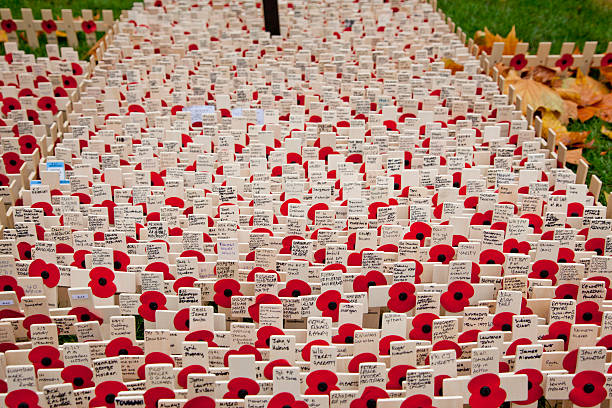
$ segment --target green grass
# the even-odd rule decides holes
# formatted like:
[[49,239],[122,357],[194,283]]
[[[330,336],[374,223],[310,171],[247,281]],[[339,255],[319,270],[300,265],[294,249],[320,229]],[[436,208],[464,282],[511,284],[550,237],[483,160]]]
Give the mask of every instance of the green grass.
[[516,26],[517,37],[524,42],[529,42],[531,53],[535,53],[539,42],[550,41],[554,44],[550,53],[559,53],[562,42],[575,42],[580,47],[587,41],[598,41],[597,53],[605,52],[608,42],[612,40],[612,2],[608,0],[438,0],[438,6],[471,38],[477,30],[483,30],[486,25],[491,32],[506,36],[513,26]]
[[[21,19],[21,8],[31,8],[35,19],[41,19],[41,9],[51,9],[53,14],[54,19],[61,19],[61,9],[72,9],[74,17],[81,17],[81,9],[91,9],[94,15],[101,14],[101,10],[112,10],[115,20],[119,17],[122,10],[131,8],[134,0],[28,0],[2,0],[1,7],[10,9],[14,19]],[[46,56],[46,50],[47,38],[45,34],[41,32],[38,37],[40,46],[34,49],[28,46],[26,41],[19,37],[19,49],[37,56]],[[84,33],[78,31],[77,36],[79,40],[79,44],[76,48],[80,58],[84,59],[91,46],[86,42]],[[59,37],[57,42],[60,47],[68,45],[66,38]],[[0,55],[5,55],[4,44],[0,44]],[[96,36],[98,40],[103,36],[103,32],[97,32]]]
[[[602,53],[606,51],[608,42],[612,40],[612,1],[606,0],[438,0],[438,6],[467,34],[468,38],[473,37],[476,31],[487,27],[492,33],[506,36],[514,25],[519,41],[530,43],[530,53],[536,53],[539,42],[544,41],[552,42],[551,54],[559,53],[563,42],[575,42],[578,47],[582,47],[585,41],[598,41],[597,52]],[[601,126],[606,123],[596,117],[586,122],[573,121],[567,126],[570,131],[592,131],[588,140],[594,140],[593,148],[583,149],[583,155],[590,164],[587,184],[592,174],[596,174],[603,182],[600,202],[605,203],[605,193],[612,190],[612,141],[600,133]],[[612,128],[612,124],[606,124],[607,128]],[[600,154],[610,151],[604,155]]]

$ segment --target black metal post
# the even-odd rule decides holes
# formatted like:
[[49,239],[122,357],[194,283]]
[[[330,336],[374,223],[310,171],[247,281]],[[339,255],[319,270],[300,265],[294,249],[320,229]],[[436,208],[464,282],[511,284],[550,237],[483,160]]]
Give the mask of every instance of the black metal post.
[[265,25],[265,30],[272,35],[280,35],[280,27],[278,9],[278,0],[263,0],[263,9]]

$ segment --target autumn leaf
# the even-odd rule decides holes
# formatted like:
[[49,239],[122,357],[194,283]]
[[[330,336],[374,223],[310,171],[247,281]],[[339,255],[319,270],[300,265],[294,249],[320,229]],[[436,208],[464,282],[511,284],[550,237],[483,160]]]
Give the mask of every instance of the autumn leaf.
[[590,119],[594,116],[599,113],[598,109],[594,107],[585,107],[583,108],[579,108],[578,111],[578,119],[582,122],[588,121]]
[[548,84],[557,76],[557,72],[553,69],[540,65],[532,68],[529,73],[528,77],[536,81],[544,84]]
[[601,79],[605,82],[612,83],[612,64],[608,66],[599,68],[600,74],[600,79]]
[[562,98],[551,88],[543,84],[532,79],[517,79],[514,83],[515,92],[522,97],[523,105],[523,111],[526,112],[526,108],[529,103],[535,111],[536,110],[543,108],[549,111],[553,111],[558,113],[562,113],[564,109],[564,104]]
[[606,136],[611,140],[612,140],[612,130],[607,129],[603,124],[600,130],[601,133]]
[[594,107],[599,111],[595,114],[603,120],[608,122],[612,122],[612,94],[608,92]]
[[443,61],[445,65],[444,66],[445,69],[450,69],[453,76],[456,72],[460,71],[464,71],[464,66],[456,62],[452,59],[448,58],[444,58]]
[[562,124],[566,125],[569,121],[569,119],[578,119],[578,108],[576,103],[570,100],[563,99],[564,108],[559,118]]
[[0,30],[0,43],[3,43],[8,41],[8,37],[5,31],[4,30]]
[[[585,107],[593,105],[599,102],[609,91],[605,85],[587,75],[584,75],[581,70],[578,70],[575,78],[566,78],[562,80],[559,88],[572,92],[576,92],[579,96],[579,101],[576,101],[579,106]],[[569,99],[575,100],[573,97]]]
[[55,32],[57,37],[63,37],[63,38],[67,37],[67,36],[66,32],[58,30]]
[[514,25],[511,30],[503,41],[504,43],[504,55],[514,55],[516,48],[517,45],[519,41],[516,35],[515,29]]
[[474,36],[475,43],[479,46],[480,52],[485,52],[490,55],[491,53],[494,42],[503,42],[504,46],[503,55],[512,55],[515,53],[516,47],[519,41],[516,35],[515,27],[513,27],[505,38],[498,34],[492,34],[486,26],[483,31],[477,31]]
[[568,147],[573,145],[585,143],[590,131],[576,132],[570,132],[561,122],[557,114],[548,110],[544,110],[541,117],[543,124],[543,132],[544,136],[548,133],[548,129],[552,129],[556,135],[556,144],[561,142]]
[[577,148],[579,149],[568,150],[565,157],[566,157],[566,162],[571,164],[578,165],[581,159],[588,163],[583,157],[582,155],[583,149],[581,148]]

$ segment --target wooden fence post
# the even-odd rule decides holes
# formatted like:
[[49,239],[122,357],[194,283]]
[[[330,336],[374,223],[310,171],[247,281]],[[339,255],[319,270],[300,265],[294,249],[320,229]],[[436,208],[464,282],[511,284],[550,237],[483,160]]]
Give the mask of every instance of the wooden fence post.
[[[42,20],[53,20],[53,15],[51,10],[49,9],[41,9],[41,12]],[[54,31],[45,35],[47,35],[47,42],[50,43],[57,44],[57,41],[58,43],[56,31]]]
[[29,46],[33,48],[38,48],[39,44],[37,36],[37,32],[42,28],[40,26],[36,27],[34,26],[34,22],[32,10],[29,8],[21,8],[22,18],[22,28],[26,33],[27,41]]
[[72,11],[71,9],[62,9],[62,19],[64,31],[66,32],[68,43],[70,46],[74,47],[78,45],[78,39],[76,33]]

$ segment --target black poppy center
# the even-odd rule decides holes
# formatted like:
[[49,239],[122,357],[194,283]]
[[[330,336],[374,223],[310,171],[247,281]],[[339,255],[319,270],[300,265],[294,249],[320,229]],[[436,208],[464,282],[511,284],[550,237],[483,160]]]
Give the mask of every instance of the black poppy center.
[[45,357],[41,359],[41,364],[44,366],[50,366],[52,362],[52,359],[48,357]]
[[558,263],[565,263],[568,261],[564,258],[562,258],[558,260]]
[[149,304],[149,308],[152,310],[157,310],[158,308],[158,304],[156,302],[152,302]]
[[485,386],[480,389],[480,395],[484,397],[486,397],[490,395],[491,393],[491,389],[487,386]]
[[46,103],[45,106],[47,109],[51,109],[52,105],[50,103]]
[[225,289],[223,293],[225,297],[231,297],[233,292],[232,291],[231,289]]
[[27,250],[24,252],[24,256],[29,259],[30,257],[31,259],[31,250]]
[[88,321],[92,318],[91,317],[89,314],[85,313],[81,315],[81,320],[84,322]]
[[81,263],[81,267],[83,268],[86,268],[86,264],[84,259]]
[[42,272],[41,273],[41,277],[46,280],[46,279],[50,278],[48,277],[50,276],[48,271],[44,271]]
[[576,212],[573,212],[569,215],[572,217],[577,217],[580,215]]
[[127,349],[123,348],[118,351],[118,355],[128,355],[129,353]]
[[14,110],[15,108],[15,106],[11,104],[9,106],[9,110]]
[[20,403],[19,404],[17,407],[18,408],[29,408],[29,404],[28,404],[24,402]]
[[549,276],[549,272],[547,270],[543,270],[540,272],[540,276],[543,278],[545,278]]
[[3,289],[5,291],[12,291],[15,290],[11,287],[13,286],[7,285],[5,285]]
[[300,291],[296,289],[297,290],[293,290],[292,293],[292,297],[299,297],[301,295]]
[[530,381],[528,381],[528,390],[530,390],[533,386],[532,382]]
[[401,376],[398,380],[399,385],[401,386],[406,379],[406,378],[404,375],[402,378]]
[[430,333],[432,329],[431,325],[426,324],[428,325],[423,325],[422,328],[422,332],[425,333]]
[[69,86],[70,85],[70,81],[66,80],[65,79],[64,84],[65,86]]
[[105,399],[106,403],[111,404],[113,404],[115,400],[116,396],[114,394],[110,393],[106,395]]
[[30,142],[26,142],[25,145],[26,148],[31,149],[32,147],[32,143]]
[[595,388],[594,384],[588,383],[584,385],[583,390],[585,393],[589,394],[593,392],[594,392]]
[[458,188],[460,187],[460,183],[458,182],[454,182],[453,185],[453,187]]
[[186,319],[184,325],[185,323],[185,327],[188,328],[189,328],[190,325],[189,320],[190,319]]
[[595,251],[597,254],[597,255],[601,255],[602,254],[602,250],[600,248],[596,248]]
[[338,306],[336,302],[329,302],[328,307],[329,310],[335,310]]
[[105,286],[107,283],[107,279],[105,278],[100,278],[98,281],[98,282],[101,286]]
[[416,234],[416,238],[419,240],[423,240],[425,236],[424,235],[422,232],[420,232]]
[[368,287],[372,286],[376,286],[376,282],[372,281],[369,281],[367,285],[368,285]]
[[437,258],[439,262],[444,262],[446,259],[446,255],[442,254],[439,254]]
[[398,297],[400,301],[405,301],[408,297],[407,293],[403,292],[401,293],[400,293]]
[[504,331],[511,331],[511,325],[507,323],[505,324],[503,324],[501,328],[503,332]]
[[281,408],[291,408],[291,406],[289,405],[285,405]]
[[483,225],[491,225],[491,221],[487,220],[484,220],[483,223]]
[[583,314],[583,320],[587,321],[591,321],[593,317],[592,313],[588,312],[587,312]]
[[18,162],[14,159],[11,159],[9,162],[9,163],[11,166],[15,166],[17,163]]
[[376,408],[376,400],[372,399],[368,399],[366,403],[366,407],[369,408]]
[[394,190],[399,190],[400,188],[400,184],[398,183],[394,183]]
[[557,337],[557,339],[562,339],[563,341],[567,341],[567,335],[563,334],[559,334]]
[[73,381],[73,384],[78,387],[82,386],[84,383],[84,382],[83,378],[79,377],[75,377]]
[[487,264],[495,264],[495,260],[491,259],[489,259],[488,261],[487,259]]
[[114,261],[114,269],[117,269],[115,270],[121,269],[122,265],[120,261]]
[[405,159],[404,163],[406,167],[409,166],[410,166],[410,160],[406,159]]
[[345,339],[345,343],[350,344],[351,344],[355,341],[354,340],[353,336],[346,336]]
[[328,385],[326,383],[322,382],[317,385],[317,389],[321,392],[325,392],[328,388]]
[[453,296],[455,300],[459,300],[458,301],[462,299],[463,297],[463,293],[459,292],[455,292]]
[[564,297],[564,299],[573,299],[573,296],[569,294],[566,294]]
[[244,389],[240,389],[242,390],[239,390],[237,394],[239,398],[243,399],[244,398],[248,395],[248,391]]
[[528,224],[528,227],[532,228],[536,229],[535,228],[534,224]]

